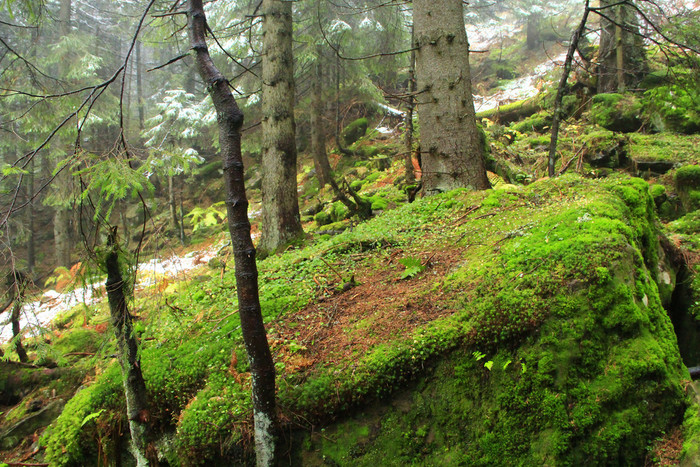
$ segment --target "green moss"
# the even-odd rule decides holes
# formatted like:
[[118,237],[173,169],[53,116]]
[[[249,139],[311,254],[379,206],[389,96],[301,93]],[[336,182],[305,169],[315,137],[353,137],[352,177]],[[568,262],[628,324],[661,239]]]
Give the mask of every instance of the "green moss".
[[[79,391],[66,405],[62,413],[43,435],[41,441],[46,447],[45,459],[53,466],[75,466],[96,464],[98,449],[108,452],[113,452],[119,431],[118,427],[127,421],[122,420],[123,398],[123,391],[120,366],[115,363],[93,384]],[[85,422],[89,415],[100,414],[92,417],[90,422]]]
[[611,93],[609,94],[599,94],[593,97],[590,115],[593,122],[609,130],[624,132],[630,132],[637,131],[641,126],[643,122],[639,118],[643,109],[642,103],[633,95]]
[[330,214],[324,211],[320,211],[322,212],[318,212],[314,217],[314,221],[315,220],[318,226],[322,226],[328,224],[332,222]]
[[675,177],[676,190],[698,189],[700,186],[700,166],[696,165],[687,165],[676,170]]
[[552,119],[551,114],[543,111],[526,118],[516,123],[511,124],[511,128],[519,132],[524,133],[536,132],[539,133],[543,132],[551,123]]
[[365,135],[368,125],[367,119],[363,117],[356,120],[352,122],[343,129],[341,135],[346,146],[348,146],[354,143],[360,138]]
[[536,148],[542,146],[549,146],[551,139],[550,135],[540,135],[542,136],[533,137],[528,139],[529,146],[532,148]]
[[675,135],[670,133],[648,134],[633,133],[629,135],[630,146],[629,150],[631,159],[646,161],[667,161],[680,164],[686,164],[700,161],[700,135]]
[[69,331],[61,336],[54,344],[55,350],[62,354],[77,352],[90,352],[94,353],[97,349],[99,342],[103,339],[101,335],[92,329],[82,328],[78,328]]
[[375,210],[385,210],[388,206],[388,200],[383,197],[379,195],[375,195],[371,197],[370,198],[369,200],[372,204],[372,209]]

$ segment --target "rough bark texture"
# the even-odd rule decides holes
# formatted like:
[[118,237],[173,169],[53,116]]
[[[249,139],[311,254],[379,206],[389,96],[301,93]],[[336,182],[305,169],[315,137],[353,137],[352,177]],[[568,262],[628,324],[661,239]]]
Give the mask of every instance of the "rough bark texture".
[[311,129],[311,150],[313,157],[316,174],[321,188],[330,182],[332,172],[326,150],[326,140],[325,129],[323,123],[323,113],[324,105],[322,97],[322,67],[321,63],[322,57],[320,53],[317,53],[312,80],[310,125]]
[[601,15],[601,35],[599,51],[598,82],[597,89],[599,93],[610,92],[622,92],[629,86],[635,84],[644,75],[646,68],[643,45],[641,36],[635,33],[638,29],[637,17],[633,8],[629,5],[612,0],[601,0],[600,11]]
[[294,71],[292,49],[292,2],[279,0],[264,0],[262,95],[262,133],[263,137],[261,169],[263,173],[262,190],[262,225],[259,249],[263,255],[276,252],[291,240],[303,234],[300,218],[297,193],[296,166],[297,156],[295,138],[294,105]]
[[551,128],[551,136],[548,159],[548,175],[552,178],[555,174],[556,151],[558,139],[559,128],[562,115],[562,103],[568,77],[570,73],[574,54],[578,47],[578,43],[584,32],[590,10],[589,7],[589,0],[586,0],[584,12],[580,23],[578,27],[572,35],[564,64],[564,68],[562,74],[555,99],[553,115],[553,120]]
[[413,4],[415,44],[418,48],[416,55],[416,73],[418,90],[422,93],[418,103],[418,110],[421,126],[422,166],[423,195],[429,195],[461,187],[476,189],[486,189],[490,186],[486,175],[480,138],[475,119],[468,55],[469,46],[464,26],[462,0],[415,0]]
[[118,248],[116,242],[116,227],[110,234],[108,245],[109,250],[105,259],[105,266],[107,273],[106,289],[110,310],[111,320],[117,341],[119,361],[121,366],[126,403],[126,409],[132,443],[131,451],[135,458],[139,467],[148,465],[146,453],[148,426],[147,422],[149,418],[145,383],[141,372],[140,359],[138,355],[138,345],[133,330],[132,318],[128,310],[125,293],[125,283],[119,265]]
[[275,370],[263,323],[258,292],[258,274],[255,259],[256,253],[250,235],[250,225],[247,215],[248,203],[245,192],[241,151],[241,127],[243,123],[243,116],[236,103],[230,90],[228,82],[215,66],[209,54],[205,39],[207,29],[206,20],[201,0],[188,0],[189,36],[199,74],[206,84],[217,113],[220,144],[223,162],[229,229],[233,244],[237,292],[242,332],[251,371],[257,465],[273,465],[278,461],[280,436],[275,397]]

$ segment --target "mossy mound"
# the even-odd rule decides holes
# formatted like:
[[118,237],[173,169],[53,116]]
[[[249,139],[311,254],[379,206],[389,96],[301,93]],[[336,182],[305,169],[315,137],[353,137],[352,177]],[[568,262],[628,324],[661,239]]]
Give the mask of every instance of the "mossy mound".
[[[545,465],[618,464],[642,462],[651,439],[670,426],[680,422],[686,403],[680,381],[688,376],[680,360],[671,323],[659,301],[658,290],[648,266],[657,262],[652,207],[643,182],[609,183],[614,199],[606,202],[589,192],[584,203],[565,201],[562,214],[535,221],[510,231],[512,240],[500,249],[498,262],[462,266],[446,283],[474,294],[453,317],[453,327],[433,328],[433,332],[452,342],[454,350],[438,362],[409,391],[382,403],[383,408],[366,410],[307,439],[297,454],[300,464],[315,465],[322,459],[335,465],[409,465]],[[517,199],[528,199],[537,189],[517,195],[494,192],[484,203],[507,207]],[[385,359],[394,360],[397,352],[386,350]],[[422,362],[431,362],[420,354],[413,357]]]
[[344,128],[341,134],[345,145],[348,146],[354,143],[359,139],[364,136],[367,130],[368,124],[367,118],[362,117],[352,122]]
[[643,107],[642,103],[633,95],[610,93],[612,94],[599,94],[593,97],[590,115],[593,122],[609,130],[624,132],[633,132],[639,130],[643,123],[640,117],[642,113]]
[[[657,285],[658,243],[653,202],[645,181],[612,178],[603,182],[566,176],[525,187],[510,186],[477,194],[459,190],[415,201],[303,250],[292,250],[260,262],[260,296],[278,371],[278,399],[290,428],[339,420],[319,438],[302,429],[291,449],[297,464],[314,465],[325,461],[340,465],[472,464],[499,465],[529,464],[634,463],[644,458],[646,446],[662,431],[680,422],[687,403],[680,382],[688,375],[681,362],[671,324],[661,305]],[[233,271],[183,289],[145,328],[142,361],[157,429],[174,435],[170,464],[191,465],[245,462],[250,454],[250,378],[244,356],[235,296],[231,291]],[[109,370],[75,397],[47,437],[47,459],[63,466],[96,458],[101,431],[121,417],[116,370]],[[414,257],[425,270],[403,280],[396,258]],[[371,406],[378,399],[393,401],[393,406],[345,420],[348,410]],[[410,392],[395,397],[412,380]],[[355,285],[336,290],[347,281]]]

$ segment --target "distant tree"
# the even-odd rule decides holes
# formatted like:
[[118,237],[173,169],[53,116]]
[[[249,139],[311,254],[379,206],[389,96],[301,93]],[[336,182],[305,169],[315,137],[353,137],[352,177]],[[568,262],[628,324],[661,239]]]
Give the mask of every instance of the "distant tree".
[[414,31],[415,37],[417,90],[420,94],[417,105],[420,124],[422,155],[422,194],[430,195],[460,187],[468,187],[472,189],[487,189],[490,185],[486,175],[481,137],[476,124],[471,85],[471,77],[469,65],[469,47],[464,25],[462,0],[415,0],[413,4]]
[[294,112],[295,91],[294,80],[294,64],[292,50],[292,2],[280,0],[263,0],[262,6],[264,15],[263,28],[262,119],[262,221],[261,238],[258,248],[263,255],[276,252],[290,241],[303,235],[298,204],[296,168],[297,158]]
[[611,92],[623,92],[627,87],[635,85],[646,72],[647,68],[643,37],[640,33],[637,11],[633,2],[629,0],[618,1],[614,0],[601,0],[600,7],[596,10],[600,17],[600,44],[598,53],[597,88],[598,93]]

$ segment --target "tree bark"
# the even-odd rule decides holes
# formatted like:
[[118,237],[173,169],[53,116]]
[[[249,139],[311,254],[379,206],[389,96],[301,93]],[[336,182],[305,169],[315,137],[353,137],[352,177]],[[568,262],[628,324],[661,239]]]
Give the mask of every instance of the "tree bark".
[[137,106],[139,126],[140,133],[143,131],[145,118],[144,113],[143,91],[142,80],[142,72],[143,66],[141,53],[142,49],[141,45],[141,41],[137,40],[135,50],[136,74],[136,88]]
[[601,15],[601,34],[598,58],[598,84],[597,89],[598,93],[611,92],[623,92],[625,88],[635,83],[645,74],[647,67],[643,46],[640,36],[635,33],[638,29],[637,15],[631,5],[617,2],[616,0],[602,0],[598,10]]
[[311,150],[313,157],[316,174],[321,188],[330,183],[332,170],[327,156],[326,147],[325,129],[323,123],[322,75],[322,56],[319,49],[317,51],[312,80],[310,125],[311,129]]
[[[413,147],[414,133],[413,118],[415,106],[415,99],[414,95],[416,90],[415,71],[415,62],[416,54],[414,49],[410,54],[410,63],[408,73],[408,89],[409,93],[407,103],[407,109],[405,115],[405,176],[407,185],[414,184],[416,180],[413,163]],[[411,24],[411,43],[414,43],[414,26]]]
[[417,87],[422,96],[417,104],[421,126],[422,166],[423,195],[430,195],[460,187],[475,189],[487,189],[490,185],[486,175],[480,136],[475,119],[468,54],[469,46],[464,26],[462,0],[415,0],[413,5],[415,34]]
[[275,370],[264,327],[258,293],[258,274],[255,259],[255,251],[250,234],[250,225],[247,215],[248,204],[243,179],[243,165],[240,145],[243,116],[233,97],[228,82],[215,66],[209,54],[204,35],[208,28],[201,0],[189,0],[188,5],[189,36],[199,74],[206,84],[213,101],[217,114],[220,144],[223,161],[229,229],[233,246],[236,282],[241,326],[252,377],[252,393],[257,466],[275,465],[279,460],[280,433],[275,400]]
[[132,319],[127,306],[124,279],[120,269],[116,234],[117,228],[113,227],[108,240],[108,252],[105,259],[105,266],[107,274],[106,289],[110,311],[111,319],[117,342],[119,359],[121,367],[126,401],[126,408],[132,444],[131,449],[139,467],[148,465],[146,454],[148,426],[147,422],[149,418],[145,383],[142,374],[138,352],[138,345],[134,333]]
[[555,174],[556,153],[559,130],[562,113],[562,103],[568,77],[570,73],[574,54],[578,47],[578,43],[584,32],[589,13],[590,13],[589,0],[586,0],[583,16],[579,25],[572,35],[564,64],[564,67],[555,98],[553,114],[553,120],[551,128],[551,134],[548,161],[548,176],[552,178]]
[[[71,259],[71,213],[67,205],[67,201],[70,191],[70,176],[66,168],[56,178],[55,184],[58,201],[55,205],[54,222],[54,246],[55,260],[58,266],[70,267]],[[71,24],[72,4],[71,0],[61,0],[59,13],[60,31],[61,36],[65,36],[71,33]],[[61,70],[60,76],[64,80],[67,73],[65,67],[65,63],[60,65]]]
[[262,155],[261,168],[263,173],[262,188],[262,222],[261,237],[258,249],[264,255],[273,253],[281,249],[290,241],[303,235],[298,204],[297,183],[297,156],[295,136],[294,105],[294,68],[292,50],[292,2],[280,0],[263,0],[264,21],[263,27],[262,104]]
[[171,221],[171,228],[173,232],[177,235],[179,235],[180,229],[178,218],[174,182],[174,175],[168,175],[168,201],[170,213]]

